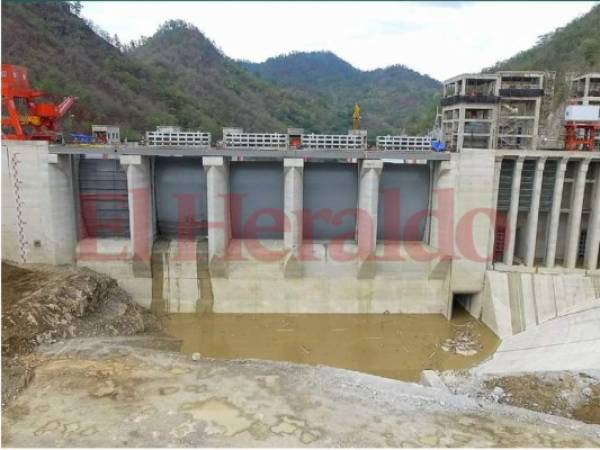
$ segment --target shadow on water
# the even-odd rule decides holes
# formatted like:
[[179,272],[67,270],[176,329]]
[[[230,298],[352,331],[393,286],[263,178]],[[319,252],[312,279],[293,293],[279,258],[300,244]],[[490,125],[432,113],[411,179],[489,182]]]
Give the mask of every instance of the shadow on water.
[[[189,354],[197,352],[206,357],[234,359],[239,358],[251,358],[333,366],[406,381],[417,381],[423,369],[445,370],[469,368],[479,363],[494,352],[499,341],[492,331],[461,308],[456,306],[453,319],[449,321],[441,315],[403,314],[179,314],[165,315],[163,319],[168,333],[182,340],[182,352]],[[467,356],[445,351],[441,347],[444,341],[463,335],[466,327],[479,350],[475,355]]]

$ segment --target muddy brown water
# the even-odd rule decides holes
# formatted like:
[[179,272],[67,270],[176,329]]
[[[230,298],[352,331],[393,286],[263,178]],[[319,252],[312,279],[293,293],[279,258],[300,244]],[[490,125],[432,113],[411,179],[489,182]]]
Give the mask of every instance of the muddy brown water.
[[[423,369],[441,370],[470,368],[483,360],[496,350],[500,340],[485,326],[462,309],[455,308],[454,317],[449,321],[441,315],[393,314],[229,314],[174,314],[163,317],[167,333],[182,339],[182,352],[189,354],[197,352],[206,357],[234,359],[239,358],[251,358],[301,363],[314,365],[319,364],[359,371],[385,377],[408,381],[417,381]],[[476,341],[481,344],[481,350],[473,356],[464,356],[444,351],[440,346],[446,339],[454,338],[468,322],[472,323],[471,328]]]

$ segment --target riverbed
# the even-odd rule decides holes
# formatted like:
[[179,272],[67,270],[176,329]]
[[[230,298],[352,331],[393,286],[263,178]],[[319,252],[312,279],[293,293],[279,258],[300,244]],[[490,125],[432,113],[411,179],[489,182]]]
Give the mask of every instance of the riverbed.
[[[229,359],[243,359],[248,358],[332,366],[405,381],[417,381],[422,370],[429,369],[440,370],[463,369],[472,367],[491,355],[500,342],[490,329],[460,308],[456,308],[452,320],[436,314],[360,314],[176,314],[164,316],[163,321],[166,332],[182,340],[181,351],[187,354],[199,353],[206,357]],[[475,349],[476,354],[466,355],[443,350],[457,337],[472,339],[471,349]]]

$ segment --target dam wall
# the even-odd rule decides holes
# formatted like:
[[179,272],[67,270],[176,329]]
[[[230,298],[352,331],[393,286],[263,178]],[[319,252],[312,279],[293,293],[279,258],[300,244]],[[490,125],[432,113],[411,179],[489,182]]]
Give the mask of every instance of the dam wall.
[[480,319],[493,330],[495,334],[502,338],[534,329],[547,322],[595,307],[600,307],[600,274],[596,272],[555,270],[528,271],[522,270],[517,271],[491,270],[486,272],[484,287],[478,294],[464,299],[463,304],[470,314]]
[[[483,316],[486,293],[499,277],[551,263],[565,272],[595,277],[598,271],[599,219],[598,171],[600,154],[582,152],[496,151],[463,149],[459,154],[418,151],[263,150],[256,151],[138,146],[49,146],[45,143],[4,141],[2,145],[3,196],[3,258],[16,261],[86,266],[115,277],[140,305],[172,313],[208,311],[227,313],[427,313],[452,315],[453,298],[462,298],[474,315]],[[555,188],[561,183],[560,197]]]

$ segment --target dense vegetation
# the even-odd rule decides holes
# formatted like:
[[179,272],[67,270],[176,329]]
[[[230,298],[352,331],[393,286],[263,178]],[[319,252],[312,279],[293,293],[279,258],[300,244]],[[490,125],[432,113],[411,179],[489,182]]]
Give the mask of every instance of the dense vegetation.
[[[253,131],[284,130],[289,126],[297,126],[313,132],[343,132],[350,126],[353,102],[359,101],[363,107],[364,124],[373,136],[378,133],[396,133],[406,128],[413,132],[428,131],[432,121],[421,113],[426,111],[431,115],[431,106],[440,83],[400,66],[369,72],[361,72],[333,55],[325,53],[312,54],[316,59],[309,68],[304,67],[297,86],[289,81],[289,74],[296,71],[298,61],[279,59],[290,69],[276,83],[256,66],[240,63],[225,56],[193,26],[180,21],[168,21],[151,37],[125,45],[78,16],[77,5],[65,3],[23,3],[2,2],[2,62],[27,66],[34,87],[50,92],[57,98],[73,94],[79,99],[63,127],[67,130],[89,131],[91,123],[120,124],[123,135],[131,139],[140,137],[144,130],[152,129],[159,124],[177,124],[187,128],[202,128],[220,137],[220,127],[236,125]],[[338,69],[331,66],[331,60],[337,61]],[[319,88],[309,89],[312,83]]]
[[556,91],[558,100],[563,99],[566,89],[566,74],[573,73],[600,72],[600,5],[595,5],[590,12],[574,20],[565,26],[557,29],[540,37],[537,44],[533,47],[521,52],[507,60],[499,62],[494,66],[485,70],[547,70],[556,71]]
[[360,71],[331,52],[295,52],[290,54],[271,58],[262,63],[243,62],[245,67],[264,78],[281,86],[307,93],[326,99],[328,104],[339,111],[350,111],[355,102],[359,102],[363,111],[363,127],[368,129],[371,135],[397,133],[402,130],[412,133],[417,133],[429,130],[433,124],[435,112],[435,105],[441,85],[438,81],[400,65],[369,71]]

